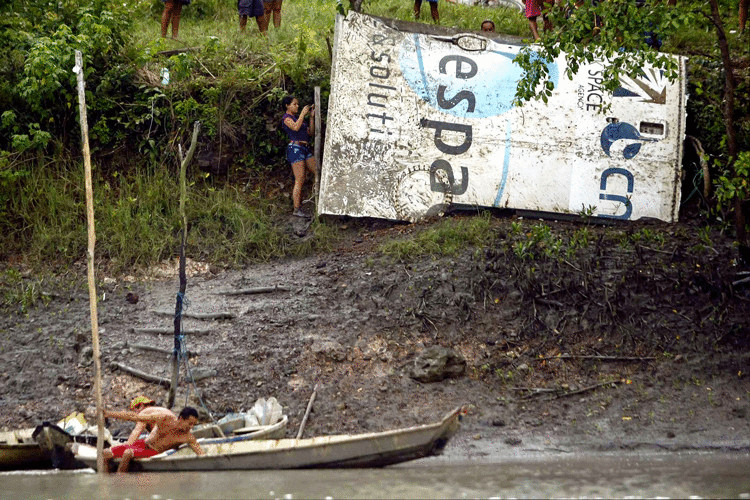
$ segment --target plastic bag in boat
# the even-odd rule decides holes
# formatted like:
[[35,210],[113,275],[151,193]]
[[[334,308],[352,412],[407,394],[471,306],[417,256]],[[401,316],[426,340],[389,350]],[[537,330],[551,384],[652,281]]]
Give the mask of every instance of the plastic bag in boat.
[[261,397],[256,401],[252,408],[246,415],[245,422],[245,426],[271,425],[280,421],[283,415],[283,409],[274,396],[267,399]]

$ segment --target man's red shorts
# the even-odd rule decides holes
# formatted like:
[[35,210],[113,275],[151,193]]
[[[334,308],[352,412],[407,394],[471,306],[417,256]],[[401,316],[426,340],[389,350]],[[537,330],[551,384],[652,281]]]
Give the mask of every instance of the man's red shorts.
[[147,446],[144,439],[140,439],[129,445],[121,445],[112,447],[111,450],[114,458],[121,458],[126,449],[132,449],[134,453],[133,458],[147,458],[158,454],[160,453]]

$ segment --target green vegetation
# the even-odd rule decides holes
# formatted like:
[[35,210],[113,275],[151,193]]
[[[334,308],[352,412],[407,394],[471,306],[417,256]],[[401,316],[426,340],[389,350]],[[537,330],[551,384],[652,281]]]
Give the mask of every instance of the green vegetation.
[[2,292],[0,303],[0,307],[16,307],[19,313],[23,314],[40,303],[45,304],[49,302],[49,297],[43,294],[41,280],[35,279],[26,279],[18,272],[12,269],[8,269],[0,274],[0,289]]
[[462,250],[470,246],[484,247],[495,237],[491,227],[491,221],[489,213],[477,216],[443,220],[411,237],[391,240],[379,246],[377,251],[401,261],[405,261],[426,255],[455,255]]
[[[601,86],[611,92],[620,86],[620,75],[636,76],[648,65],[663,69],[667,78],[674,80],[677,76],[677,61],[668,54],[689,55],[688,70],[689,93],[688,110],[688,133],[704,144],[711,179],[715,187],[714,195],[705,208],[725,219],[730,212],[734,214],[736,236],[739,243],[747,245],[747,203],[750,199],[748,184],[750,145],[750,79],[747,68],[750,57],[750,30],[738,31],[737,2],[725,0],[683,0],[675,7],[659,1],[610,0],[593,5],[588,1],[576,7],[574,0],[564,0],[562,8],[553,9],[551,17],[556,29],[543,33],[539,46],[526,46],[515,60],[525,71],[516,93],[516,102],[520,104],[531,99],[547,100],[555,87],[549,76],[547,64],[564,52],[568,67],[566,76],[571,77],[584,64],[605,60],[610,64],[603,68]],[[703,180],[702,169],[694,167],[694,172],[688,172],[697,191]],[[659,52],[651,46],[656,38],[664,42]],[[599,19],[599,26],[594,28],[594,19]]]
[[[108,262],[112,272],[128,271],[133,267],[144,267],[174,255],[179,245],[180,220],[177,180],[163,169],[129,177],[119,176],[96,183],[95,190],[97,241],[96,254]],[[313,226],[314,238],[303,246],[294,244],[291,236],[275,223],[274,216],[285,209],[262,195],[259,191],[243,192],[229,185],[217,190],[199,179],[189,189],[186,208],[190,229],[185,253],[193,258],[235,265],[251,260],[267,260],[273,257],[305,253],[330,243],[333,237],[318,224]],[[43,261],[53,255],[71,256],[84,255],[86,247],[86,234],[83,204],[83,185],[73,180],[83,178],[82,169],[63,172],[64,178],[54,178],[37,171],[31,172],[9,205],[11,211],[17,214],[23,227],[33,228],[25,242],[25,255],[33,261]]]
[[[336,231],[322,223],[313,223],[312,238],[299,240],[276,222],[289,209],[283,184],[268,179],[290,179],[284,156],[285,140],[277,129],[280,98],[291,92],[309,102],[314,86],[321,86],[324,108],[329,92],[330,53],[336,4],[334,0],[285,4],[281,29],[270,28],[268,38],[260,37],[253,22],[240,33],[234,3],[209,0],[194,3],[183,10],[179,41],[159,37],[162,1],[148,0],[114,4],[100,0],[74,1],[19,0],[6,3],[0,23],[0,110],[0,184],[0,257],[22,254],[27,264],[71,262],[83,258],[86,244],[77,96],[72,68],[74,48],[83,51],[91,148],[93,159],[98,259],[115,272],[146,266],[174,255],[179,247],[177,148],[188,142],[193,121],[201,120],[200,147],[189,172],[188,207],[189,229],[187,255],[230,265],[291,255],[300,255],[331,245]],[[466,8],[447,4],[441,7],[442,24],[474,29],[489,13],[481,8]],[[365,3],[365,9],[377,15],[410,19],[412,6],[396,1]],[[497,25],[506,31],[519,32],[526,25],[520,13],[499,9],[491,11]],[[169,70],[169,85],[162,85],[162,70]],[[161,52],[186,48],[191,50],[175,53]]]
[[[86,246],[82,165],[75,75],[71,72],[75,48],[83,51],[94,181],[98,263],[114,272],[130,271],[176,255],[179,247],[178,184],[178,146],[188,143],[194,120],[202,121],[199,149],[188,173],[187,217],[189,224],[186,255],[227,265],[299,255],[332,246],[337,230],[324,222],[314,222],[307,238],[299,239],[280,221],[289,211],[291,178],[284,156],[285,141],[278,128],[280,99],[290,92],[309,103],[316,85],[322,88],[323,110],[327,105],[336,0],[284,3],[282,28],[270,28],[267,38],[260,37],[252,21],[244,33],[239,32],[235,3],[216,0],[194,2],[183,10],[179,41],[159,37],[160,0],[114,3],[101,0],[9,0],[0,5],[0,259],[22,255],[22,262],[33,267],[56,266],[83,260]],[[729,157],[722,108],[724,81],[715,43],[706,37],[706,23],[697,10],[686,14],[654,7],[667,50],[690,55],[690,134],[703,140],[717,186],[712,207],[727,213],[748,197],[748,154]],[[409,239],[393,241],[382,246],[380,252],[401,260],[428,254],[451,255],[468,246],[487,246],[491,236],[491,217],[486,215],[443,221]],[[530,227],[514,222],[510,240],[519,259],[565,258],[590,244],[591,234],[583,227],[568,242],[560,239],[543,223]],[[528,25],[521,12],[440,3],[441,25],[476,31],[484,18],[493,19],[499,32],[529,37]],[[401,0],[367,1],[362,5],[365,13],[412,21],[412,4]],[[34,304],[40,299],[33,285],[4,279],[1,286],[17,303]],[[543,41],[546,48],[556,36],[566,43],[585,32],[586,26],[557,19],[558,32]],[[748,115],[738,113],[735,127],[740,151],[750,150]],[[746,65],[736,89],[735,109],[745,111],[750,103]],[[630,33],[651,17],[640,16],[621,27],[627,43],[640,41]],[[733,57],[747,60],[747,49],[736,36],[730,40]],[[584,59],[589,55],[575,50],[597,44],[581,43],[567,47]],[[600,37],[610,46],[620,42],[615,33]],[[169,70],[169,84],[162,84],[162,70]],[[591,208],[582,207],[582,216],[595,216]],[[737,23],[733,15],[725,16],[725,24]],[[602,1],[602,10],[619,3]],[[641,236],[656,247],[660,242]]]

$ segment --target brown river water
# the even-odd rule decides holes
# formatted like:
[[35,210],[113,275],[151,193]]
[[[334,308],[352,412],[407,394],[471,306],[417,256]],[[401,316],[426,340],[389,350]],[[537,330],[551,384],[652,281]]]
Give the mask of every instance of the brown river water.
[[242,471],[112,475],[102,476],[89,469],[76,471],[24,471],[0,473],[0,498],[41,498],[45,499],[90,498],[104,499],[239,498],[277,499],[330,498],[538,498],[750,498],[750,454],[703,453],[619,454],[577,454],[513,458],[496,462],[449,462],[439,457],[381,469]]

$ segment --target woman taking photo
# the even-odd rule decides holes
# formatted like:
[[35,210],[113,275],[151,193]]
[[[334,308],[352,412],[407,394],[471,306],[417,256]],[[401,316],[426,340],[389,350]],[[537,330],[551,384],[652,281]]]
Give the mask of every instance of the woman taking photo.
[[[302,189],[305,178],[305,172],[306,168],[316,175],[317,166],[310,148],[310,134],[314,133],[314,106],[306,105],[298,115],[299,107],[299,102],[294,96],[287,96],[282,99],[282,106],[285,110],[282,120],[282,128],[289,138],[289,142],[286,152],[287,159],[292,167],[295,181],[292,195],[294,207],[293,216],[308,218],[301,210]],[[309,126],[304,120],[309,113]]]

